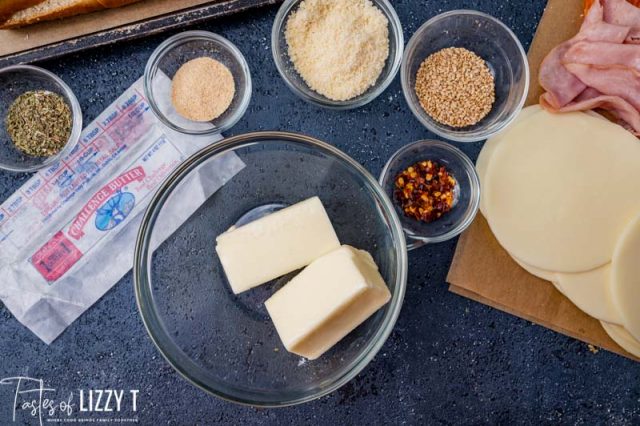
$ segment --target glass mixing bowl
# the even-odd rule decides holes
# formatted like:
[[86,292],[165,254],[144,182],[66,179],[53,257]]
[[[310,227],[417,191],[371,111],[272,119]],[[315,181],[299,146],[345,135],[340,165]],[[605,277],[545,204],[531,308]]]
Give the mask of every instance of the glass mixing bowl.
[[[407,254],[402,227],[391,202],[373,177],[355,161],[331,145],[306,136],[279,132],[259,132],[229,138],[203,149],[184,162],[161,186],[148,207],[138,235],[134,264],[135,291],[141,316],[154,343],[170,364],[191,383],[215,395],[234,402],[259,406],[282,406],[306,402],[327,394],[348,382],[370,362],[388,337],[397,319],[405,292],[407,273]],[[392,294],[391,301],[317,360],[309,361],[285,350],[264,306],[264,301],[295,274],[291,274],[238,295],[232,293],[215,250],[216,237],[231,227],[316,195],[320,196],[341,242],[369,251],[375,260]],[[216,192],[171,236],[152,253],[152,248],[162,239],[185,190],[186,182],[196,179],[206,185],[211,181],[206,177],[220,168],[219,158],[236,155],[246,164]]]
[[[517,37],[507,26],[497,19],[483,13],[471,10],[454,10],[434,17],[421,26],[411,38],[405,50],[401,71],[401,80],[403,92],[411,111],[428,130],[444,138],[460,142],[473,142],[483,140],[500,131],[511,123],[522,109],[528,93],[529,83],[529,71],[526,53]],[[475,125],[461,128],[454,128],[440,123],[431,118],[421,106],[415,91],[416,76],[421,63],[431,54],[448,47],[460,47],[469,49],[484,59],[494,77],[495,85],[495,101],[489,114]]]
[[377,7],[385,16],[389,23],[388,27],[389,33],[389,56],[383,69],[375,84],[362,94],[346,101],[334,101],[322,95],[311,89],[295,69],[293,64],[288,54],[288,48],[285,33],[287,22],[291,13],[295,11],[303,0],[285,0],[275,18],[272,29],[271,44],[273,58],[278,71],[291,91],[305,101],[325,108],[343,110],[360,107],[372,101],[384,91],[391,83],[395,77],[401,65],[404,45],[404,38],[401,23],[391,3],[387,0],[372,0],[373,5]]

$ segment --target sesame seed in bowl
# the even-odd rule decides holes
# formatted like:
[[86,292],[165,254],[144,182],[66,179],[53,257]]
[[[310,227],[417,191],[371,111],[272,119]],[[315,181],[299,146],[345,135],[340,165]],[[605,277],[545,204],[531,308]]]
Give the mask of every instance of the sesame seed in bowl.
[[[523,106],[529,89],[529,70],[526,54],[520,42],[512,31],[500,21],[486,14],[470,10],[455,10],[435,16],[420,27],[412,37],[406,47],[401,70],[401,78],[403,93],[411,110],[418,120],[431,132],[441,137],[458,142],[474,142],[483,140],[507,127],[515,118]],[[446,58],[452,62],[448,65],[433,67],[437,62]],[[447,85],[454,80],[457,88],[453,93]],[[425,93],[429,93],[432,99],[425,99]],[[450,99],[460,97],[453,104]]]

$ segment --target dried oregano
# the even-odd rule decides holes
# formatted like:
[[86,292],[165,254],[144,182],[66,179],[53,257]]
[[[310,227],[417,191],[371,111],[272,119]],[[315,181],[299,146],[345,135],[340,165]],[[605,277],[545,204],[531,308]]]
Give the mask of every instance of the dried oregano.
[[25,154],[40,157],[55,155],[64,147],[71,133],[72,123],[72,115],[69,106],[60,95],[43,90],[23,92],[10,106],[4,122],[8,133],[16,147]]

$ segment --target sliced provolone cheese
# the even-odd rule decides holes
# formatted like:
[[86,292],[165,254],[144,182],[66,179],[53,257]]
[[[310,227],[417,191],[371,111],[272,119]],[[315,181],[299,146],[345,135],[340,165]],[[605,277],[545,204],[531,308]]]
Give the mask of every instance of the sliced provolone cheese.
[[[628,225],[628,226],[618,243],[613,257],[612,268],[612,293],[614,304],[619,308],[623,321],[623,325],[630,334],[640,341],[640,215]],[[639,193],[632,193],[637,197]]]
[[521,267],[526,271],[531,274],[546,281],[552,282],[555,278],[554,273],[549,271],[544,270],[527,264],[521,261],[512,255],[511,254],[512,259]]
[[616,124],[582,113],[553,114],[543,111],[533,115],[504,137],[503,141],[496,146],[485,174],[485,203],[491,207],[487,219],[494,234],[503,247],[525,263],[545,270],[563,272],[582,272],[610,263],[616,242],[627,224],[640,210],[640,198],[629,194],[640,194],[640,145],[635,137]]
[[624,327],[615,324],[611,324],[601,321],[601,324],[607,334],[621,347],[628,352],[636,357],[640,358],[640,341],[636,340]]
[[616,324],[622,324],[622,318],[617,308],[613,303],[611,289],[611,263],[587,272],[575,273],[558,273],[541,269],[527,264],[511,255],[512,259],[527,272],[542,279],[550,282],[575,305],[581,310],[594,318]]
[[622,318],[619,311],[612,302],[611,281],[611,264],[603,266],[587,272],[577,273],[555,273],[554,281],[561,292],[574,304],[585,313],[595,318],[609,323],[618,324],[622,324]]
[[[533,105],[523,109],[507,130],[492,137],[487,140],[479,154],[476,163],[476,170],[478,174],[481,186],[481,188],[484,188],[485,182],[485,174],[494,151],[495,147],[499,145],[505,138],[509,138],[509,134],[518,126],[534,114],[541,111],[543,109],[538,105]],[[484,198],[482,190],[481,194],[480,207],[481,212],[486,216],[485,207],[483,203]]]

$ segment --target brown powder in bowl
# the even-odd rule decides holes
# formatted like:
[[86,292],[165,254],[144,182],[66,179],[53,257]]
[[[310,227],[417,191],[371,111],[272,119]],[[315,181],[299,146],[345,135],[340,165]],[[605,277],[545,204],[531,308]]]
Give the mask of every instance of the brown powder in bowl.
[[172,103],[176,111],[183,117],[193,121],[210,121],[220,116],[229,108],[235,93],[235,82],[229,69],[218,61],[208,57],[200,57],[187,62],[180,67],[173,78],[172,87]]

